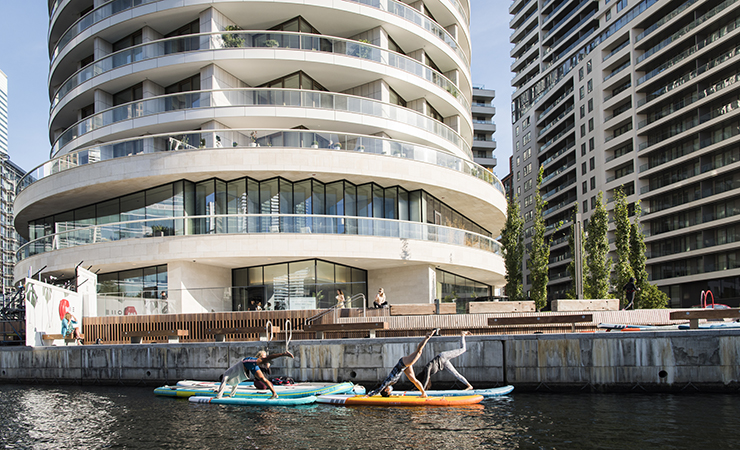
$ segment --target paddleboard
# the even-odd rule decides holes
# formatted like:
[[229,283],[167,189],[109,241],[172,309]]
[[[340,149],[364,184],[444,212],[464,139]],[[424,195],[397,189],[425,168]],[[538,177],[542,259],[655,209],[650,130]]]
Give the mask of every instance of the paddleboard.
[[218,399],[214,397],[192,396],[188,399],[190,402],[201,403],[205,403],[231,405],[252,406],[292,406],[310,404],[315,402],[317,398],[316,396],[310,396],[295,398],[278,398],[276,399],[262,398],[238,397],[234,398],[222,398]]
[[[740,322],[718,322],[714,323],[711,322],[707,323],[702,323],[698,325],[698,329],[714,329],[731,328],[729,329],[736,328],[740,328]],[[691,329],[689,324],[682,324],[678,326],[679,329],[684,330]]]
[[384,397],[379,395],[370,397],[358,395],[344,395],[324,395],[317,397],[317,403],[348,406],[364,405],[365,406],[455,406],[468,405],[480,403],[483,399],[483,395],[452,396],[448,397],[428,397],[424,398],[416,396],[405,396],[393,395],[388,397]]
[[[506,386],[487,389],[461,390],[427,390],[426,392],[428,396],[433,397],[467,396],[476,395],[480,395],[487,398],[506,395],[510,393],[514,390],[514,386],[508,385]],[[393,395],[404,396],[419,396],[422,394],[418,391],[397,391],[393,390]]]
[[[298,383],[290,385],[277,385],[273,387],[280,397],[295,398],[327,394],[343,394],[347,393],[360,394],[365,394],[365,388],[349,382],[341,383]],[[218,383],[211,383],[212,387],[207,385],[208,382],[202,382],[204,387],[165,386],[154,389],[154,394],[159,396],[180,397],[188,397],[197,396],[214,397],[217,395]],[[268,398],[272,396],[271,390],[260,390],[251,385],[240,385],[235,393],[235,397]],[[224,392],[224,398],[229,396],[232,388],[228,387]]]
[[[204,381],[186,380],[182,380],[177,382],[177,387],[202,388],[219,389],[221,382]],[[253,381],[246,381],[239,383],[239,387],[249,386],[253,386]]]

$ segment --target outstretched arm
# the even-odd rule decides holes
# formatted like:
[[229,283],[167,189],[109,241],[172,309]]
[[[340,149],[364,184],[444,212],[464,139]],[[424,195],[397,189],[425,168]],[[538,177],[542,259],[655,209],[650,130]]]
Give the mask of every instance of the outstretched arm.
[[257,363],[260,364],[265,363],[277,358],[287,356],[291,358],[294,358],[294,356],[291,352],[287,351],[287,352],[271,354],[259,359],[261,360]]

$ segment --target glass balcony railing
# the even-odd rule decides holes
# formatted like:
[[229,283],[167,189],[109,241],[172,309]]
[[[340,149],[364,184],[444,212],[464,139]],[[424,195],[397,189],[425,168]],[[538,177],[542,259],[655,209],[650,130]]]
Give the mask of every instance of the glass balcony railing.
[[83,119],[65,130],[54,143],[51,154],[57,155],[63,152],[65,147],[80,137],[100,128],[124,121],[175,111],[188,111],[235,107],[248,107],[252,108],[271,107],[318,109],[348,112],[381,118],[420,129],[435,135],[451,143],[472,159],[472,152],[468,143],[451,128],[441,122],[416,111],[404,107],[367,98],[323,91],[313,91],[289,89],[249,88],[200,91],[172,94],[131,102],[108,109]]
[[[402,2],[393,0],[343,0],[355,3],[359,3],[386,11],[410,21],[430,32],[447,44],[457,55],[461,57],[468,68],[471,64],[465,54],[459,47],[455,39],[441,26],[426,16]],[[66,30],[54,48],[51,54],[51,62],[55,59],[68,43],[85,30],[98,23],[114,15],[148,3],[154,3],[162,0],[113,0],[89,12]],[[449,0],[454,4],[457,0]],[[461,12],[463,8],[458,5]],[[464,18],[468,16],[463,13]]]
[[649,26],[639,34],[635,37],[635,42],[638,42],[653,32],[673,18],[685,10],[698,0],[688,0],[682,4],[668,14],[664,16],[653,24]]
[[440,73],[416,60],[376,46],[352,40],[340,39],[311,34],[282,32],[234,32],[232,33],[203,33],[154,41],[125,49],[107,56],[81,69],[65,81],[56,92],[51,104],[52,110],[72,90],[91,78],[129,64],[175,54],[225,49],[246,48],[262,49],[273,48],[329,53],[355,57],[376,62],[396,68],[423,78],[435,84],[448,92],[470,113],[470,104],[451,80]]
[[478,249],[502,256],[501,247],[496,240],[480,234],[460,229],[424,223],[389,219],[343,216],[276,214],[234,214],[179,217],[168,217],[112,223],[77,228],[45,236],[31,241],[21,247],[16,254],[18,260],[58,250],[88,245],[126,240],[161,237],[225,234],[304,234],[308,237],[318,234],[368,236],[396,238],[435,242]]
[[537,121],[541,120],[544,116],[555,108],[565,99],[573,92],[573,87],[571,86],[562,94],[557,99],[553,100],[549,106],[541,113],[537,117]]
[[504,195],[505,191],[502,182],[490,172],[478,164],[439,150],[406,142],[353,134],[340,134],[325,132],[286,130],[253,130],[225,129],[204,131],[186,131],[175,134],[161,134],[126,140],[116,141],[83,149],[57,157],[29,171],[17,184],[17,193],[21,192],[30,185],[49,176],[74,168],[104,161],[152,153],[191,150],[209,150],[222,147],[270,147],[317,149],[351,151],[379,155],[385,155],[432,164],[467,174],[491,184]]
[[558,124],[564,118],[571,113],[574,109],[574,105],[569,105],[556,118],[552,120],[541,129],[538,133],[538,138],[545,134],[549,130]]

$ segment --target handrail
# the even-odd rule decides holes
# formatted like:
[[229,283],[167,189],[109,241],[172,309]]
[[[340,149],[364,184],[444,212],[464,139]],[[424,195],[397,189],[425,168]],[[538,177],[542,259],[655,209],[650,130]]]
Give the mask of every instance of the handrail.
[[307,319],[306,319],[305,323],[304,328],[305,326],[306,325],[310,325],[313,321],[321,318],[330,313],[334,311],[339,307],[336,303],[335,305],[334,305],[315,315]]
[[[97,23],[115,15],[145,4],[157,2],[162,0],[114,0],[104,4],[82,16],[74,23],[68,27],[59,39],[50,53],[51,64],[66,46],[70,42],[77,36]],[[459,47],[451,34],[440,25],[402,2],[394,0],[343,0],[349,2],[358,3],[388,12],[403,18],[427,30],[447,44],[457,55],[461,57],[469,68],[470,63],[469,59]],[[51,11],[50,17],[54,16],[55,10]],[[382,2],[388,2],[384,6]]]
[[163,95],[135,101],[112,107],[87,117],[70,126],[56,139],[51,150],[52,157],[60,153],[64,147],[82,136],[100,128],[128,120],[175,111],[183,111],[232,107],[291,107],[343,111],[377,117],[411,126],[431,133],[449,142],[457,147],[472,159],[472,151],[464,138],[457,132],[442,122],[417,111],[401,106],[364,97],[331,92],[295,89],[255,88],[234,88],[230,89],[205,90]]
[[113,241],[158,237],[227,234],[314,234],[389,237],[435,242],[474,248],[500,255],[502,251],[499,242],[492,238],[478,233],[457,228],[412,221],[354,216],[338,216],[313,214],[215,214],[195,216],[162,217],[118,222],[74,228],[37,238],[23,245],[15,254],[19,261],[32,256],[56,250]]
[[353,303],[353,300],[357,298],[361,298],[362,299],[363,311],[363,317],[366,317],[367,299],[364,294],[365,293],[359,293],[350,297],[350,305],[354,304]]
[[[161,152],[190,150],[194,151],[219,149],[220,138],[224,147],[273,146],[287,148],[307,148],[335,150],[338,143],[341,150],[395,157],[428,163],[470,175],[492,185],[501,193],[505,193],[503,185],[498,178],[479,164],[440,150],[408,142],[378,137],[327,131],[264,129],[250,130],[234,128],[228,129],[182,131],[177,133],[157,134],[108,142],[104,144],[88,147],[59,156],[37,166],[26,173],[16,185],[16,195],[43,178],[77,167],[120,158],[125,158]],[[286,143],[299,143],[290,145]]]
[[338,54],[377,62],[418,76],[435,84],[449,93],[469,112],[471,107],[466,98],[449,78],[432,68],[412,58],[372,44],[329,36],[292,32],[252,30],[239,30],[228,32],[209,32],[166,38],[132,46],[108,55],[91,63],[80,69],[65,80],[56,91],[50,105],[52,112],[72,90],[88,80],[118,68],[139,62],[176,54],[195,53],[205,51],[243,49],[262,49],[267,48],[297,50]]

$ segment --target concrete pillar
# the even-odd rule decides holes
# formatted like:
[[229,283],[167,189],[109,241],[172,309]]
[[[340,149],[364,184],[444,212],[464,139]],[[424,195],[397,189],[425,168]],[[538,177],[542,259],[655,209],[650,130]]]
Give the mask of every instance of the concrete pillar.
[[186,313],[197,313],[227,311],[231,311],[231,269],[186,261],[168,262],[168,299],[170,303],[169,312]]
[[100,89],[95,89],[94,94],[94,108],[95,112],[99,112],[109,108],[113,106],[113,98],[112,94]]
[[434,266],[428,265],[417,265],[405,266],[368,271],[368,301],[371,306],[378,291],[382,286],[386,294],[389,304],[428,304],[433,303],[436,293],[436,271]]
[[142,82],[143,98],[149,98],[164,95],[165,91],[165,88],[147,79]]
[[461,124],[461,117],[458,115],[455,115],[444,118],[444,123],[458,133],[460,132]]
[[94,40],[94,59],[97,61],[111,53],[112,53],[112,44],[102,38],[96,37]]

